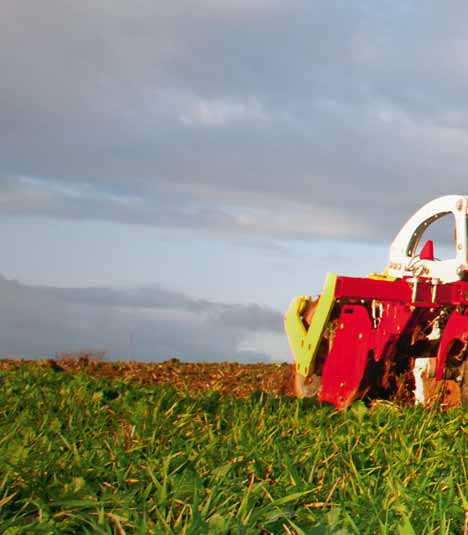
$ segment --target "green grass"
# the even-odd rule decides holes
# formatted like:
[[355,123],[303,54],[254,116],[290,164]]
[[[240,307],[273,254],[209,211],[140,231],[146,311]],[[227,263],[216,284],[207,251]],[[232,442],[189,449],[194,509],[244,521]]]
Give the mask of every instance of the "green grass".
[[218,394],[203,393],[187,399],[168,387],[143,387],[133,383],[98,380],[85,375],[70,375],[38,367],[0,373],[0,532],[4,534],[111,533],[198,534],[389,534],[463,534],[464,515],[468,508],[467,450],[468,415],[460,409],[443,412],[383,404],[368,409],[360,402],[344,413],[312,402],[256,394],[248,399],[221,398]]

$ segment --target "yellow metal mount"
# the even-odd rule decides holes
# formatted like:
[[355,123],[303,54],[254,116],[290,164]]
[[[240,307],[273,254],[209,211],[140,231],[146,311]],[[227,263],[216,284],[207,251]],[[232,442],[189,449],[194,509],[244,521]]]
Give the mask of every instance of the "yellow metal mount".
[[397,277],[392,276],[388,275],[387,269],[385,269],[385,271],[381,274],[376,273],[372,273],[367,276],[367,278],[375,280],[393,281],[397,280]]
[[328,273],[325,282],[322,293],[319,299],[310,324],[307,330],[302,319],[301,314],[305,306],[311,299],[309,296],[301,296],[294,298],[284,318],[285,329],[294,359],[297,373],[305,377],[308,375],[310,368],[313,363],[319,347],[321,339],[332,310],[335,300],[335,290],[337,275],[333,273]]

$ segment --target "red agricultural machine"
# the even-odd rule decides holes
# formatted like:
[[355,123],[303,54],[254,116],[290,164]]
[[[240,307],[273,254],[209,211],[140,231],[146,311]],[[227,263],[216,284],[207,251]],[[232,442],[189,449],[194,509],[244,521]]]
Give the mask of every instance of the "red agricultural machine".
[[[390,398],[405,388],[416,402],[424,402],[420,370],[423,362],[426,369],[423,375],[426,379],[433,375],[435,383],[447,378],[459,386],[460,398],[465,405],[468,401],[468,373],[465,369],[468,341],[468,293],[467,196],[449,195],[431,201],[415,213],[406,223],[391,244],[389,263],[382,274],[372,274],[366,277],[349,277],[328,273],[321,295],[315,299],[309,296],[301,296],[294,298],[285,317],[285,328],[295,363],[295,390],[299,397],[317,396],[320,401],[328,402],[340,409],[348,407],[354,400],[367,396]],[[445,216],[453,221],[453,235],[447,237],[453,244],[453,255],[447,259],[437,259],[433,240],[423,239],[435,221]]]

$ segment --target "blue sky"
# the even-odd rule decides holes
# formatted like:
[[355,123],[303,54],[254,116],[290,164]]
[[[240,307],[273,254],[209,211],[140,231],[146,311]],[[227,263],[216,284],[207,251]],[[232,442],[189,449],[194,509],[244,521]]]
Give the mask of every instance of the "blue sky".
[[264,0],[156,2],[55,2],[48,0],[34,4],[5,0],[0,7],[0,227],[3,257],[0,266],[0,355],[42,356],[84,349],[105,350],[111,358],[162,359],[176,355],[186,360],[290,360],[280,318],[294,294],[318,294],[327,271],[356,276],[384,269],[390,241],[407,218],[425,202],[440,195],[467,192],[468,144],[468,40],[464,23],[468,9],[465,4],[394,2],[318,2]]

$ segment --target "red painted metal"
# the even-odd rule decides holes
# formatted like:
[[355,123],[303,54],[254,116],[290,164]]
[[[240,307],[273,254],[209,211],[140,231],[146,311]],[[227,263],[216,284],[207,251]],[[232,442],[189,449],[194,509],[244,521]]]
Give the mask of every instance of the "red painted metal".
[[392,356],[394,351],[395,346],[400,336],[404,332],[413,313],[409,306],[399,303],[387,302],[382,305],[383,311],[381,319],[376,322],[377,324],[372,332],[372,348],[374,352],[374,360],[377,362],[383,358],[388,358]]
[[[468,303],[468,282],[440,283],[435,287],[432,280],[422,277],[415,279],[407,277],[393,281],[382,279],[344,277],[338,276],[335,288],[335,299],[338,305],[337,311],[338,317],[333,317],[334,331],[329,340],[329,352],[323,364],[321,387],[318,400],[329,402],[339,409],[349,406],[356,397],[360,388],[364,388],[362,382],[367,365],[372,366],[371,359],[375,362],[395,358],[398,343],[402,336],[410,337],[415,331],[416,327],[426,325],[440,314],[441,309],[452,311],[441,338],[436,361],[436,379],[442,378],[446,361],[454,340],[459,340],[464,344],[468,343],[468,306],[464,313],[457,312],[454,307],[465,307]],[[426,242],[421,253],[426,257],[431,255],[431,245]]]
[[369,341],[371,334],[371,323],[366,307],[359,305],[345,305],[341,310],[336,330],[333,337],[329,353],[323,367],[321,389],[319,395],[319,400],[329,402],[339,409],[347,407],[353,400],[358,390],[365,370],[369,348]]
[[336,330],[331,339],[329,351],[322,370],[322,380],[319,400],[329,402],[339,409],[347,407],[354,399],[359,389],[366,367],[369,358],[372,354],[374,361],[392,357],[399,338],[405,330],[413,312],[410,307],[399,303],[383,303],[381,315],[371,319],[367,307],[363,305],[344,305],[336,322]]
[[409,302],[411,298],[411,288],[405,280],[399,279],[395,281],[381,280],[376,280],[367,278],[351,277],[343,277],[339,276],[336,283],[335,292],[336,299],[347,298],[345,299],[370,300],[374,299],[381,300],[389,300],[405,302]]
[[434,245],[432,240],[427,240],[424,244],[420,252],[419,257],[422,260],[426,260],[433,261],[434,259]]
[[458,340],[464,344],[468,343],[468,310],[465,310],[463,314],[455,310],[450,316],[445,326],[440,341],[436,361],[436,379],[441,380],[442,379],[447,357],[453,345],[454,341]]
[[[408,276],[394,281],[355,277],[343,277],[339,276],[336,283],[335,294],[336,299],[362,300],[395,301],[408,304],[412,304],[412,294],[414,282]],[[421,277],[418,281],[416,305],[421,306],[445,306],[468,305],[468,282],[462,281],[437,285],[437,290],[433,301],[433,285],[431,279]]]

